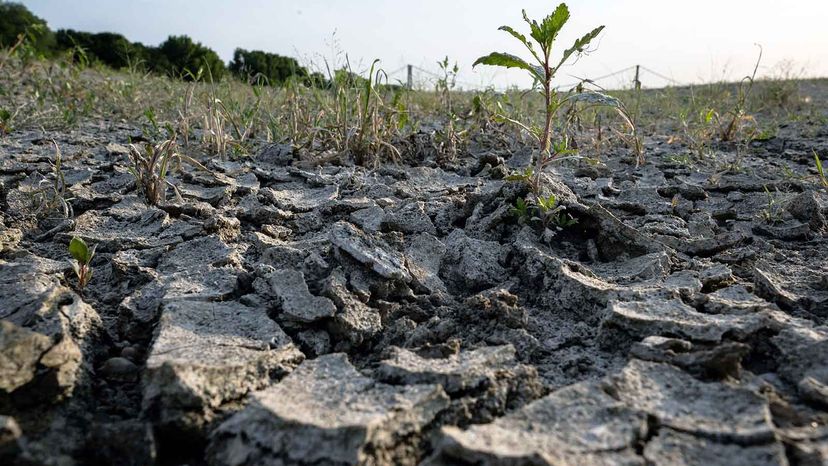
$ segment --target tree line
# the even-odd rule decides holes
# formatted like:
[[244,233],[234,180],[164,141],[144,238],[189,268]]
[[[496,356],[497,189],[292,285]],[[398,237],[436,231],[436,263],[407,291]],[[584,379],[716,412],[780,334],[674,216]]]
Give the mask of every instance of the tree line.
[[150,46],[129,40],[121,34],[108,32],[92,33],[70,29],[50,30],[46,22],[32,13],[23,4],[1,1],[0,6],[0,48],[7,48],[24,41],[29,50],[43,57],[52,57],[68,53],[75,62],[100,63],[115,69],[139,69],[187,80],[207,78],[219,80],[229,74],[248,81],[263,84],[280,85],[294,78],[307,85],[326,86],[326,80],[321,73],[311,73],[293,58],[256,50],[235,49],[233,57],[229,64],[225,64],[215,51],[185,35],[171,35],[158,46]]

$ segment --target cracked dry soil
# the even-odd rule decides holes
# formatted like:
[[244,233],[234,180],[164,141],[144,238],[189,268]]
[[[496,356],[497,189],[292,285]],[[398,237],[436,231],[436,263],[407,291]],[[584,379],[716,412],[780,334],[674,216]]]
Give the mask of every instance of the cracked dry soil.
[[[74,218],[33,220],[29,212],[32,187],[51,170],[52,144],[34,132],[9,135],[0,146],[0,460],[3,464],[416,465],[828,465],[828,194],[812,181],[782,176],[780,160],[806,174],[812,163],[811,149],[828,149],[828,128],[806,138],[794,124],[769,141],[752,143],[742,171],[722,173],[704,165],[693,168],[672,161],[659,137],[646,138],[647,164],[637,169],[619,154],[600,166],[555,166],[544,184],[579,222],[549,237],[517,220],[509,209],[527,188],[498,178],[514,162],[507,153],[465,157],[449,168],[428,162],[368,170],[347,165],[307,168],[288,145],[264,145],[249,159],[209,162],[210,174],[186,166],[172,177],[182,197],[170,196],[159,208],[144,204],[128,171],[124,145],[135,128],[106,122],[52,135],[61,147]],[[68,260],[67,245],[73,235],[97,246],[92,283],[80,294]],[[769,200],[766,187],[781,208],[773,224],[762,219]],[[718,155],[725,160],[738,156],[722,146]]]

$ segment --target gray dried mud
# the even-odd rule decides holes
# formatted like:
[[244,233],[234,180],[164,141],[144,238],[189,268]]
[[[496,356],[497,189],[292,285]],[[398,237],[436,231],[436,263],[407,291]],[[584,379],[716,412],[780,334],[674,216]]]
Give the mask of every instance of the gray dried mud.
[[[32,216],[31,183],[49,174],[52,145],[39,133],[16,132],[0,142],[0,464],[417,465],[828,465],[828,194],[811,180],[786,176],[777,166],[781,160],[810,175],[810,150],[828,151],[828,131],[789,126],[775,138],[745,148],[717,147],[718,162],[689,167],[672,160],[661,138],[646,139],[647,165],[635,168],[625,148],[614,149],[604,166],[557,165],[547,173],[545,189],[558,197],[579,223],[561,230],[520,222],[509,209],[528,189],[500,178],[524,153],[466,154],[449,167],[426,158],[415,166],[390,164],[371,171],[351,165],[312,167],[287,145],[263,145],[236,162],[208,161],[209,174],[187,166],[171,177],[182,198],[170,191],[159,207],[146,206],[126,168],[124,147],[132,127],[105,122],[51,135],[59,144],[75,217]],[[97,246],[92,282],[78,291],[66,247],[73,235]],[[763,220],[768,201],[766,186],[780,208],[773,223]],[[741,156],[741,172],[721,172],[720,166]]]

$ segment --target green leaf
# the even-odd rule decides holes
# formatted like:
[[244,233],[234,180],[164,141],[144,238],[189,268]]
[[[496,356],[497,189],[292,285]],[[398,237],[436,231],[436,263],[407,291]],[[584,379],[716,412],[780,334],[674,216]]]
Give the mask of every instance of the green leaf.
[[553,74],[571,57],[573,53],[582,53],[583,51],[596,36],[606,27],[602,25],[594,29],[580,38],[576,40],[572,47],[566,49],[559,63],[553,70]]
[[519,57],[506,53],[494,52],[486,56],[478,58],[473,64],[473,67],[479,64],[494,66],[499,66],[509,68],[520,68],[529,71],[535,78],[542,80],[542,76],[538,73],[537,69],[529,64]]
[[88,247],[84,240],[78,237],[73,237],[70,242],[69,247],[69,251],[73,258],[80,264],[87,264],[91,258]]
[[525,21],[530,27],[531,33],[530,32],[531,37],[537,41],[538,43],[543,45],[544,41],[543,40],[543,34],[540,27],[536,21],[529,19],[527,15],[525,10],[522,10],[522,14]]
[[828,179],[825,174],[821,160],[818,155],[816,151],[813,151],[816,166],[819,176],[821,184],[828,190]]
[[570,14],[567,5],[561,2],[551,15],[547,16],[542,22],[540,26],[541,33],[544,40],[539,42],[548,46],[551,46],[558,34],[569,18]]
[[540,63],[542,63],[542,61],[533,48],[532,43],[528,41],[526,37],[509,26],[500,26],[499,30],[505,31],[507,32],[521,42],[532,54],[536,60]]

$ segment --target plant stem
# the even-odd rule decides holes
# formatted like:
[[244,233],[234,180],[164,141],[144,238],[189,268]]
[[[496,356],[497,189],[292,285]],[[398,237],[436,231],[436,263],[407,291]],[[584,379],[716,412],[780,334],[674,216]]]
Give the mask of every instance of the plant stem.
[[545,107],[545,122],[543,131],[541,138],[540,152],[536,164],[532,190],[537,200],[540,195],[539,189],[541,178],[541,172],[549,155],[550,136],[552,119],[551,102],[551,85],[552,73],[549,64],[549,51],[544,49],[544,80],[543,87]]

